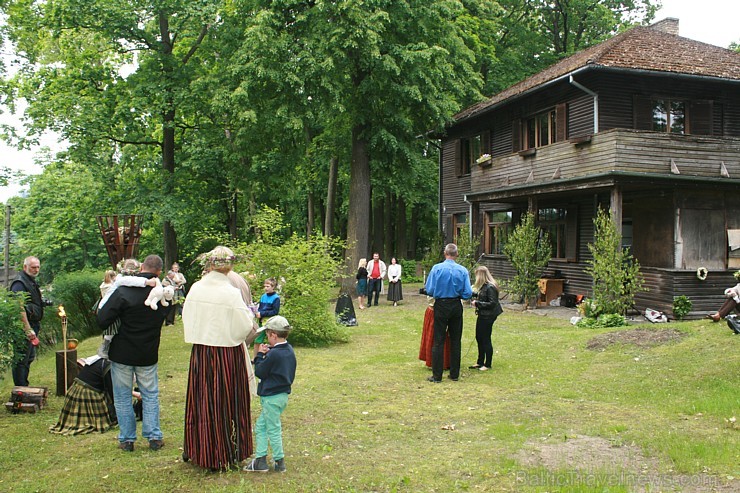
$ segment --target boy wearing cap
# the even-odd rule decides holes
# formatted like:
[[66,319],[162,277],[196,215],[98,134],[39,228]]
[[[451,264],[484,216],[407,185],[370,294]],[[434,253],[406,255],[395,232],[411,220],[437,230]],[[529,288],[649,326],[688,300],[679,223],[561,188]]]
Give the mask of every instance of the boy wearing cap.
[[291,328],[287,320],[281,316],[274,316],[265,324],[264,329],[267,336],[267,344],[261,344],[254,361],[255,375],[260,379],[257,392],[260,397],[262,410],[255,424],[256,457],[243,470],[253,472],[268,472],[270,468],[267,463],[268,442],[272,449],[275,472],[286,472],[282,442],[281,415],[287,405],[288,399],[295,376],[296,366],[296,358],[293,348],[286,340]]

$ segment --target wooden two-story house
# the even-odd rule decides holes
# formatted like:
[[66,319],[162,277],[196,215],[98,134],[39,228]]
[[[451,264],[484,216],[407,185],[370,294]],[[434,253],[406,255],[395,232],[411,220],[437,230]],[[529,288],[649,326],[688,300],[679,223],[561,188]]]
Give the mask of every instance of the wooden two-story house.
[[[552,259],[545,273],[565,279],[564,293],[592,295],[592,279],[584,272],[590,255],[587,244],[593,241],[593,219],[599,207],[608,207],[622,230],[623,243],[639,261],[648,291],[638,296],[636,309],[653,308],[670,314],[674,296],[687,295],[693,301],[693,319],[718,308],[725,288],[736,283],[731,274],[740,267],[740,136],[740,53],[678,36],[677,19],[667,19],[651,26],[637,27],[569,57],[490,98],[458,113],[442,141],[439,212],[446,239],[453,240],[466,223],[474,235],[482,234],[482,261],[497,278],[509,279],[514,273],[501,248],[524,210],[535,212],[539,226],[548,231],[552,240]],[[699,266],[710,271],[704,282],[697,277]]]

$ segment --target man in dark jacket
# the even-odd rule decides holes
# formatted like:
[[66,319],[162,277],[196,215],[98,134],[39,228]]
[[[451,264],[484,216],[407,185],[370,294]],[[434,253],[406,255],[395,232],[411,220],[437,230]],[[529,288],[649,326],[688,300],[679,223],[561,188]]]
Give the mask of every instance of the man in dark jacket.
[[30,365],[35,358],[38,341],[37,335],[40,330],[40,323],[44,314],[44,304],[39,286],[35,280],[40,270],[40,262],[38,258],[30,256],[24,259],[23,270],[13,282],[10,290],[17,293],[22,292],[27,293],[24,308],[21,312],[21,318],[28,340],[25,353],[12,369],[14,385],[19,386],[29,386],[29,379]]
[[[149,441],[149,449],[158,450],[164,446],[163,435],[159,425],[158,368],[158,353],[162,325],[172,305],[164,307],[160,304],[156,311],[143,304],[152,288],[148,286],[144,288],[139,288],[120,286],[111,296],[98,313],[98,324],[102,329],[111,325],[116,319],[120,319],[120,328],[111,342],[109,353],[115,405],[119,426],[119,448],[125,451],[133,451],[137,434],[135,417],[131,403],[131,395],[134,375],[141,394],[143,405],[142,436]],[[149,255],[142,264],[139,275],[148,279],[159,277],[163,268],[163,261],[158,255]]]

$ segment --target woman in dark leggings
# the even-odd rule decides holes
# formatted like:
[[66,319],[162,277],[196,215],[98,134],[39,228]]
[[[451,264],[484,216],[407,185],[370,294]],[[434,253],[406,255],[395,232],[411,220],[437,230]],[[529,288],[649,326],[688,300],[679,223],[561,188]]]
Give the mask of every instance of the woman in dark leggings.
[[477,299],[473,300],[472,304],[476,309],[477,318],[476,327],[476,339],[478,346],[478,358],[476,364],[468,368],[483,371],[488,370],[491,366],[492,362],[493,348],[491,340],[493,323],[503,311],[499,301],[498,286],[488,269],[484,266],[479,266],[475,271],[475,282],[472,290],[477,293]]

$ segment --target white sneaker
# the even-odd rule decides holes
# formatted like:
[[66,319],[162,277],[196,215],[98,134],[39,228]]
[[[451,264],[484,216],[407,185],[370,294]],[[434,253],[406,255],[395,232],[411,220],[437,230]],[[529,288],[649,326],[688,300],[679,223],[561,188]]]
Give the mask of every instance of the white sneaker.
[[477,369],[480,371],[487,371],[489,368],[485,366],[481,366]]

